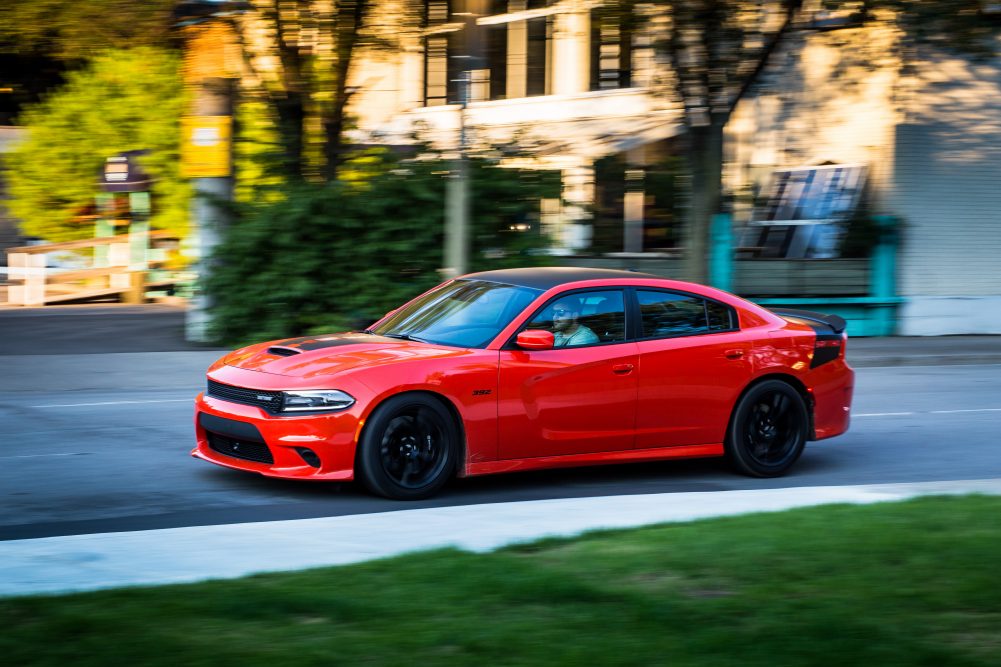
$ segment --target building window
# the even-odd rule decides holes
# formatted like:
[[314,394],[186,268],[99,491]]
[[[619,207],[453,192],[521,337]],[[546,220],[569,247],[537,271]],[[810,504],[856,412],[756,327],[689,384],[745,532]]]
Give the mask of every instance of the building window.
[[590,90],[605,90],[631,87],[632,83],[632,69],[634,22],[632,15],[623,11],[616,12],[595,10],[591,14],[591,63]]
[[550,91],[550,68],[552,29],[552,23],[548,16],[527,20],[526,78],[525,95],[530,96],[547,95]]
[[431,106],[448,104],[452,100],[456,99],[457,88],[455,83],[454,58],[456,43],[455,32],[449,31],[448,27],[450,16],[450,0],[425,0],[424,76],[425,88],[425,106]]
[[[471,73],[472,87],[469,100],[478,100],[547,95],[552,90],[552,51],[553,31],[552,0],[425,0],[425,106],[456,104],[461,93],[460,80],[465,69]],[[524,13],[534,10],[546,10],[542,16]]]
[[486,68],[489,78],[489,85],[488,92],[490,100],[504,99],[506,95],[507,65],[507,46],[508,38],[507,25],[499,25],[485,26],[486,55]]

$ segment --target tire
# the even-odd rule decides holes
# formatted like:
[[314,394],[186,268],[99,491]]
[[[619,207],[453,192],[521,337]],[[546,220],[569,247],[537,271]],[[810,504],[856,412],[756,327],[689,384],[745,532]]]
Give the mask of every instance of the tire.
[[362,482],[373,493],[397,500],[416,500],[430,497],[440,490],[451,477],[455,469],[458,446],[458,430],[452,416],[446,407],[430,396],[419,394],[402,394],[390,398],[376,408],[363,431],[357,456],[358,470]]
[[780,476],[787,472],[801,455],[807,439],[809,424],[809,414],[803,398],[795,388],[780,380],[767,380],[751,387],[741,398],[734,409],[725,445],[726,454],[732,466],[742,473],[756,477],[773,477]]

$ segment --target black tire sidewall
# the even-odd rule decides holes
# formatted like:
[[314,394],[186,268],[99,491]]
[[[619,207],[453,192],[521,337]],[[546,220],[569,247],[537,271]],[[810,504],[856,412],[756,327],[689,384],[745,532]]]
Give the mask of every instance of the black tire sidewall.
[[[809,420],[809,416],[804,399],[793,386],[780,380],[766,380],[751,387],[741,398],[735,407],[727,435],[726,454],[732,465],[745,474],[757,477],[774,477],[783,475],[795,464],[805,447]],[[766,465],[756,460],[747,450],[747,443],[743,434],[753,406],[761,396],[774,391],[783,391],[792,401],[791,409],[797,411],[798,429],[798,440],[788,455],[781,461],[773,465]]]
[[[396,500],[417,500],[430,497],[439,491],[451,477],[456,467],[458,429],[450,412],[438,399],[421,394],[401,394],[387,399],[375,409],[364,427],[358,446],[356,459],[359,476],[363,484],[373,493]],[[414,489],[401,486],[388,476],[383,468],[380,453],[382,438],[390,422],[402,411],[414,407],[428,408],[437,415],[444,426],[447,441],[445,449],[446,460],[437,476],[422,487]]]

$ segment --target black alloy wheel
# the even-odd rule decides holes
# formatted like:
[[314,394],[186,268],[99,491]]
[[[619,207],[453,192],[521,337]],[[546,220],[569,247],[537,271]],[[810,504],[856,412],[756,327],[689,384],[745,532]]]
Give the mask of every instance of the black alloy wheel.
[[377,408],[366,426],[359,444],[358,467],[362,482],[374,493],[398,500],[412,500],[426,498],[437,492],[450,478],[456,467],[457,431],[453,417],[441,402],[430,396],[419,394],[403,394],[389,399]]
[[727,436],[726,453],[731,462],[740,472],[757,477],[772,477],[781,475],[788,471],[802,453],[808,435],[809,417],[805,401],[795,388],[780,380],[767,380],[754,386],[744,394],[735,408]]

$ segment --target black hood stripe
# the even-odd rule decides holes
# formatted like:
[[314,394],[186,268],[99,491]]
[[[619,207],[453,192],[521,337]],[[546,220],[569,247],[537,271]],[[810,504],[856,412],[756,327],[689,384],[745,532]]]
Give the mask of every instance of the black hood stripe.
[[363,334],[355,335],[315,338],[317,337],[303,337],[282,342],[279,346],[298,349],[304,351],[311,351],[335,347],[373,343],[377,344],[398,343],[398,340],[382,336]]

